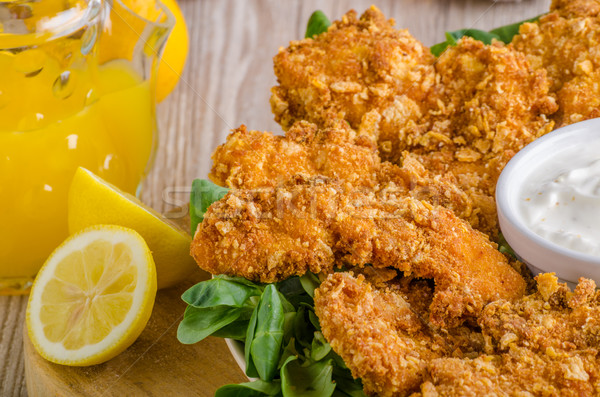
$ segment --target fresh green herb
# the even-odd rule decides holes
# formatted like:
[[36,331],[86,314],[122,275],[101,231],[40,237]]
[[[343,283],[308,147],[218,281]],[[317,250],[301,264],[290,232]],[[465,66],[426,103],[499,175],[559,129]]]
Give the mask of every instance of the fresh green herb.
[[180,342],[186,344],[192,344],[200,341],[204,339],[208,336],[237,320],[243,313],[243,308],[233,308],[225,306],[218,306],[206,309],[200,309],[192,306],[188,306],[185,311],[183,319],[179,325],[177,335]]
[[250,397],[273,396],[281,396],[281,386],[280,382],[267,382],[260,380],[253,381],[255,382],[244,383],[236,385],[227,385],[222,387],[215,392],[215,397]]
[[314,298],[314,291],[320,284],[320,282],[317,276],[312,273],[308,272],[301,276],[299,280],[304,291],[312,298]]
[[190,197],[190,207],[191,231],[192,237],[195,233],[198,225],[201,223],[208,208],[212,203],[219,200],[226,195],[229,189],[217,185],[207,180],[201,179],[195,179],[192,184],[192,189]]
[[519,32],[520,26],[525,23],[529,23],[538,21],[543,14],[536,17],[528,19],[518,22],[493,29],[489,32],[499,36],[500,40],[504,42],[505,44],[509,44],[513,39]]
[[498,244],[498,249],[501,253],[509,255],[513,258],[516,259],[517,257],[515,252],[510,246],[502,234],[500,232]]
[[251,296],[261,296],[263,288],[248,283],[245,279],[236,277],[234,278],[223,275],[219,275],[210,280],[200,283],[184,292],[182,299],[191,306],[199,308],[208,308],[216,306],[243,307]]
[[540,16],[519,22],[497,28],[488,32],[476,29],[462,29],[450,32],[446,32],[446,41],[437,44],[431,47],[430,50],[437,58],[445,51],[447,47],[456,45],[456,44],[460,38],[467,36],[483,42],[485,44],[490,44],[494,38],[507,44],[511,42],[515,35],[519,34],[519,27],[524,23],[537,21]]
[[181,296],[188,306],[178,329],[178,339],[183,343],[194,343],[209,335],[237,339],[245,344],[246,375],[260,380],[238,385],[227,385],[217,390],[216,397],[265,396],[307,397],[316,396],[341,396],[364,397],[361,381],[354,379],[341,358],[333,351],[321,332],[318,319],[314,312],[313,290],[319,286],[319,278],[309,273],[302,277],[293,277],[275,284],[255,284],[245,279],[220,275],[192,287]]
[[260,378],[266,381],[271,381],[275,374],[278,365],[284,330],[284,315],[283,306],[278,292],[273,284],[269,284],[263,293],[256,309],[256,324],[253,338],[250,343],[250,351],[252,360]]
[[305,36],[307,38],[311,38],[322,33],[326,32],[331,23],[325,14],[322,11],[318,10],[313,12],[308,21]]
[[302,362],[296,357],[289,357],[281,368],[281,375],[282,391],[284,396],[320,397],[332,395],[336,387],[332,379],[333,369],[332,360],[326,360],[313,362],[309,361]]

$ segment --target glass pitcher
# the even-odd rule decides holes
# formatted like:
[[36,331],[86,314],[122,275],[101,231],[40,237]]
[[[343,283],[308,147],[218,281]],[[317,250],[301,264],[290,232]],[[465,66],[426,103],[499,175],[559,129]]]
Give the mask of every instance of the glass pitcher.
[[139,193],[140,183],[151,165],[157,140],[154,91],[159,54],[175,21],[173,15],[158,1],[138,15],[119,0],[110,2],[103,0],[14,0],[0,2],[0,294],[26,293],[33,278],[47,257],[67,236],[67,192],[76,167],[83,166],[129,193]]

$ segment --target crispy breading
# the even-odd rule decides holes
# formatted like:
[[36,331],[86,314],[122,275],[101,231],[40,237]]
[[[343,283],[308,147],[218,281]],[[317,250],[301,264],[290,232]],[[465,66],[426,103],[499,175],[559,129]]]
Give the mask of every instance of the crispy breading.
[[375,188],[377,184],[377,173],[380,167],[380,161],[373,143],[365,137],[358,135],[344,122],[337,122],[329,128],[318,130],[316,125],[305,121],[299,121],[288,130],[285,136],[277,136],[272,133],[248,130],[244,125],[235,130],[227,137],[227,141],[216,149],[212,156],[213,162],[210,178],[217,184],[231,188],[251,189],[277,186],[298,173],[309,176],[318,175],[335,178],[355,186]]
[[[228,137],[226,142],[218,147],[213,154],[213,164],[210,176],[215,183],[231,188],[253,189],[263,187],[276,187],[296,174],[331,177],[354,186],[374,189],[381,197],[392,195],[399,197],[408,196],[453,210],[459,217],[467,221],[475,228],[495,238],[498,229],[495,203],[491,197],[494,189],[487,189],[485,195],[479,193],[480,185],[474,187],[467,185],[469,174],[464,173],[460,179],[444,168],[448,161],[434,162],[404,151],[401,166],[380,161],[374,145],[366,136],[357,134],[342,120],[325,129],[318,129],[314,124],[299,120],[288,130],[285,136],[275,136],[270,133],[249,130],[243,126],[233,131]],[[483,180],[487,174],[482,173],[476,180]],[[457,186],[468,186],[466,191]]]
[[557,11],[562,16],[566,18],[587,17],[585,16],[594,17],[600,16],[600,1],[596,0],[553,0],[550,9],[552,11]]
[[403,396],[417,390],[428,375],[426,369],[431,360],[442,357],[464,357],[464,353],[478,353],[484,347],[482,334],[465,327],[454,328],[450,330],[433,328],[427,322],[425,313],[429,310],[423,303],[431,302],[432,287],[427,281],[404,277],[389,285],[375,288],[361,275],[355,276],[350,272],[330,274],[315,292],[315,311],[319,319],[323,334],[334,350],[342,357],[354,376],[362,379],[365,392],[370,395],[387,396]]
[[600,91],[600,18],[600,4],[596,0],[558,1],[554,0],[552,7],[553,12],[541,17],[538,22],[523,24],[520,28],[520,34],[513,39],[512,45],[527,56],[533,67],[539,70],[546,70],[551,83],[551,91],[556,93],[560,110],[553,116],[559,127],[598,116],[598,105],[597,96]]
[[386,19],[376,7],[372,6],[358,19],[355,11],[350,11],[339,21],[335,21],[325,34],[299,41],[292,41],[288,48],[281,48],[274,59],[274,69],[279,85],[272,89],[271,106],[277,122],[286,130],[297,120],[308,120],[322,126],[327,126],[331,120],[344,119],[360,133],[368,134],[383,141],[404,141],[397,136],[403,126],[420,118],[428,101],[430,91],[435,82],[434,63],[435,59],[428,49],[406,31],[393,29],[394,21]]
[[336,273],[329,276],[315,292],[315,312],[319,318],[323,334],[335,352],[340,355],[354,376],[362,379],[364,389],[367,394],[385,397],[407,395],[412,391],[416,391],[426,375],[426,367],[429,360],[450,354],[444,341],[432,335],[401,295],[390,290],[378,291],[365,282],[363,276],[354,277],[349,273]]
[[[304,119],[326,126],[342,118],[359,134],[377,139],[380,158],[401,165],[407,151],[424,156],[434,156],[443,151],[447,166],[429,169],[458,185],[467,195],[472,208],[470,224],[494,238],[498,235],[494,194],[498,167],[503,166],[521,148],[554,128],[554,121],[549,117],[559,109],[555,97],[549,93],[550,86],[545,69],[533,69],[524,54],[499,42],[487,45],[470,38],[464,38],[444,52],[434,64],[425,47],[411,37],[403,40],[412,44],[412,51],[405,50],[407,60],[389,53],[389,39],[408,33],[393,29],[377,9],[369,9],[359,21],[352,11],[328,31],[314,38],[292,43],[275,57],[275,71],[280,85],[273,89],[272,105],[276,118],[286,130],[294,121]],[[373,54],[391,64],[405,63],[401,69],[416,77],[412,85],[406,85],[407,80],[376,69],[383,63],[370,60]],[[379,79],[396,81],[395,89],[386,88],[384,97],[378,96],[381,89]],[[358,90],[350,92],[337,92],[332,88],[342,81]]]
[[498,301],[487,306],[478,320],[486,340],[486,353],[473,360],[446,358],[436,359],[429,363],[428,370],[432,379],[421,386],[422,396],[455,395],[497,395],[590,396],[597,395],[600,390],[600,359],[598,347],[600,342],[600,304],[593,280],[581,279],[573,294],[565,284],[557,283],[555,275],[544,274],[537,277],[538,292],[513,303]]
[[376,268],[393,268],[416,277],[434,279],[436,287],[431,306],[430,321],[435,325],[453,326],[477,315],[487,303],[497,299],[516,299],[525,292],[525,282],[488,238],[454,215],[453,211],[408,197],[388,197],[384,201],[369,190],[351,189],[335,181],[319,177],[308,179],[298,175],[294,180],[274,189],[232,190],[223,199],[211,205],[197,231],[192,244],[192,255],[203,269],[215,274],[225,273],[263,282],[272,282],[309,271],[316,273],[333,271],[334,267],[372,265]]
[[560,109],[556,116],[558,124],[562,126],[571,124],[588,119],[600,117],[600,68],[589,75],[575,77],[564,84],[557,94]]
[[[315,292],[315,309],[324,335],[334,350],[343,358],[355,377],[361,377],[366,394],[386,396],[424,396],[429,397],[451,395],[478,396],[482,395],[541,396],[596,396],[600,389],[600,359],[598,346],[600,342],[600,297],[592,280],[582,279],[573,293],[551,273],[537,276],[538,292],[513,302],[499,300],[488,305],[478,319],[480,330],[463,327],[452,334],[428,326],[419,310],[425,310],[418,300],[427,300],[428,288],[421,280],[415,290],[408,289],[412,298],[405,296],[406,286],[399,286],[404,282],[415,286],[413,279],[402,279],[396,284],[375,288],[365,281],[362,275],[354,276],[350,273],[336,273],[329,276]],[[459,349],[472,346],[470,354],[464,355]],[[455,337],[463,332],[462,339]]]
[[538,137],[552,130],[553,124],[546,116],[557,111],[555,99],[549,95],[549,84],[544,69],[533,70],[525,56],[500,42],[487,45],[469,37],[465,37],[440,56],[435,65],[440,82],[435,87],[438,103],[426,117],[427,132],[414,143],[428,151],[436,151],[443,147],[453,149],[456,160],[466,162],[485,160],[509,150],[515,152]]
[[441,55],[435,66],[440,82],[434,87],[437,104],[420,120],[418,125],[403,135],[416,137],[411,143],[413,153],[431,173],[440,175],[455,184],[468,195],[474,211],[473,226],[485,232],[495,239],[498,233],[495,199],[495,185],[503,167],[517,151],[537,138],[551,131],[555,124],[547,116],[557,111],[556,101],[549,93],[549,85],[544,69],[533,71],[524,55],[498,42],[489,46],[470,38],[464,38],[455,46],[450,48]]

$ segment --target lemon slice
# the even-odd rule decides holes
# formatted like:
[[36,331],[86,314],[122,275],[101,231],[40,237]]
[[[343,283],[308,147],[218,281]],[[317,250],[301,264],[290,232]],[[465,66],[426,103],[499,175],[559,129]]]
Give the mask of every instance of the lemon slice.
[[93,225],[102,224],[112,224],[119,225],[133,229],[141,235],[151,249],[156,266],[158,285],[159,289],[171,286],[187,278],[192,272],[198,268],[190,253],[191,236],[185,231],[131,195],[122,191],[84,168],[79,168],[76,172],[70,188],[68,202],[68,219],[69,233],[71,234]]
[[133,230],[113,225],[98,225],[70,237],[51,254],[39,272],[33,284],[27,308],[26,319],[28,334],[34,346],[41,356],[54,363],[76,366],[92,365],[104,362],[119,354],[134,342],[141,333],[150,317],[156,294],[156,272],[150,251],[142,237]]

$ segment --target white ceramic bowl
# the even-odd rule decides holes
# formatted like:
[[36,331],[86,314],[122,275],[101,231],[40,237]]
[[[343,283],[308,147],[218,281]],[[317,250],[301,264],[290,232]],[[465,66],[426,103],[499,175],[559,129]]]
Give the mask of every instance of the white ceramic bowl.
[[[236,340],[225,338],[225,341],[231,353],[239,367],[245,375],[246,369],[245,355],[244,348],[244,344]],[[252,377],[248,379],[253,380]]]
[[600,159],[600,151],[597,150],[600,145],[600,119],[593,119],[574,124],[554,131],[536,140],[517,153],[509,162],[501,174],[497,184],[496,197],[500,228],[506,240],[523,262],[525,262],[534,275],[544,272],[555,272],[560,279],[572,285],[577,283],[579,277],[591,278],[600,284],[600,257],[575,251],[561,246],[540,236],[531,230],[520,215],[519,204],[521,189],[533,173],[550,167],[551,162],[556,161],[582,163]]

